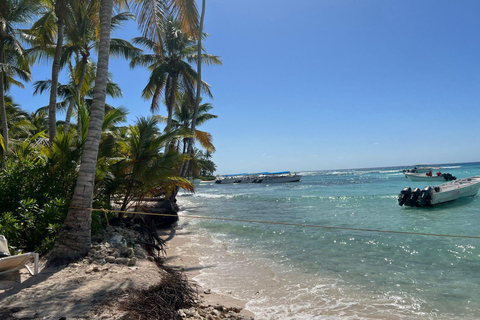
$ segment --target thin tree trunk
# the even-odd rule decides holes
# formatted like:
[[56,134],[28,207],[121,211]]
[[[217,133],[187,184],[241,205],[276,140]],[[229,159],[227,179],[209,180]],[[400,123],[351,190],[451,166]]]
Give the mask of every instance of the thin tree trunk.
[[49,258],[48,265],[62,264],[77,260],[87,254],[91,246],[91,210],[88,209],[92,207],[94,185],[96,166],[102,125],[105,109],[106,89],[108,72],[110,41],[111,19],[113,11],[113,0],[102,0],[100,11],[100,37],[97,72],[95,82],[89,127],[76,185],[68,213],[61,231]]
[[126,211],[128,203],[129,203],[130,194],[131,194],[132,187],[129,185],[126,190],[126,195],[125,193],[124,199],[122,205],[120,209],[120,211]]
[[[84,56],[82,56],[82,70],[77,85],[76,84],[74,95],[75,93],[77,97],[77,101],[80,101],[81,96],[80,93],[81,89],[83,85],[86,74],[88,61],[88,57]],[[71,121],[71,117],[75,103],[75,96],[71,95],[73,96],[69,99],[69,105],[66,114],[65,122],[64,127],[64,133],[66,134],[68,133]],[[81,137],[81,128],[80,117],[79,120],[78,126],[79,134],[80,139]]]
[[[170,93],[166,98],[167,112],[167,123],[165,128],[164,131],[168,133],[171,130],[173,114],[173,110],[175,103],[175,95],[177,91],[178,85],[177,83],[178,79],[176,75],[172,77],[172,85]],[[172,146],[173,148],[173,143],[169,142],[168,142],[165,147],[165,153],[166,155],[169,151]]]
[[[202,80],[201,72],[202,66],[202,40],[204,20],[206,3],[206,0],[202,0],[202,8],[198,33],[197,64],[197,83],[196,96],[193,117],[192,115],[191,132],[193,137],[189,139],[188,148],[188,152],[193,158],[193,148],[194,136],[196,129],[196,123],[200,101],[200,96]],[[181,176],[184,177],[188,170],[191,161],[187,160],[183,168]]]
[[5,101],[4,85],[3,78],[3,73],[0,73],[0,115],[2,126],[2,134],[4,142],[5,147],[5,151],[4,155],[8,150],[8,124],[6,112]]
[[53,63],[52,68],[52,79],[49,102],[49,140],[51,144],[56,135],[56,105],[58,84],[58,80],[60,69],[60,62],[63,43],[64,33],[64,20],[58,8],[60,6],[59,1],[57,1],[55,13],[58,19],[57,24],[57,41]]

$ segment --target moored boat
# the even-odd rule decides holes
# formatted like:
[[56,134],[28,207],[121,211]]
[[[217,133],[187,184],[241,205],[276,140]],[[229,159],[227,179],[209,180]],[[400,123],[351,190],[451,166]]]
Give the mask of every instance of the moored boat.
[[411,189],[410,187],[405,187],[398,196],[398,201],[400,206],[404,205],[413,207],[416,206],[430,206],[456,200],[460,198],[475,196],[480,188],[480,176],[471,177],[455,180],[441,184],[437,186],[428,186],[421,190],[418,188]]
[[250,174],[246,173],[229,175],[225,175],[215,180],[215,184],[222,184],[245,183],[275,183],[298,182],[301,180],[301,175],[296,174],[292,174],[288,171],[281,172],[277,172],[273,173],[267,172],[256,173]]
[[424,173],[405,173],[405,177],[409,179],[411,181],[440,181],[438,182],[445,181],[449,181],[454,180],[457,178],[456,177],[448,173],[442,174],[429,175]]
[[241,182],[242,179],[240,177],[236,176],[225,176],[220,178],[219,178],[215,180],[215,183],[218,184],[230,184],[237,183]]
[[258,177],[254,182],[255,183],[281,183],[294,182],[298,182],[301,180],[301,176],[297,174],[292,174],[288,171],[283,171],[285,172],[268,173]]
[[416,165],[416,166],[408,168],[402,171],[405,173],[426,173],[430,171],[432,171],[434,172],[439,170],[440,168],[439,167],[435,167],[424,165]]

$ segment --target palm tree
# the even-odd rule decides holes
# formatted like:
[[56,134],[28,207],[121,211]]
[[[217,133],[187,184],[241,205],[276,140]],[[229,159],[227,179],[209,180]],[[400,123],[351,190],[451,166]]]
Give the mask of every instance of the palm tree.
[[[10,140],[8,152],[10,154],[12,148],[21,144],[23,140],[29,139],[31,136],[35,134],[35,127],[32,123],[28,113],[21,109],[18,104],[14,102],[11,96],[5,96],[4,100],[5,102],[5,109],[8,126],[9,142]],[[0,159],[7,151],[3,144],[1,149],[0,147]],[[3,128],[1,125],[0,127],[3,132]]]
[[[96,0],[85,3],[79,3],[74,6],[72,18],[74,27],[66,30],[67,41],[62,58],[62,65],[69,62],[73,55],[75,55],[77,75],[74,79],[75,83],[74,92],[70,99],[65,121],[64,131],[67,132],[69,128],[71,116],[76,99],[81,101],[89,87],[84,84],[88,66],[90,54],[93,49],[97,48],[99,39],[97,13],[99,8],[99,1]],[[128,59],[135,57],[141,50],[133,46],[127,41],[120,39],[110,39],[110,54]],[[122,22],[134,18],[131,14],[126,12],[122,12],[112,17],[111,22],[111,28],[112,30],[120,26]]]
[[109,56],[110,42],[110,32],[111,18],[113,10],[113,0],[102,0],[100,12],[100,37],[97,70],[91,114],[88,133],[83,153],[78,177],[71,203],[66,218],[50,256],[49,260],[49,264],[70,262],[75,260],[82,256],[86,255],[90,248],[91,242],[91,211],[97,159],[105,106]]
[[[199,113],[200,99],[201,101],[200,91],[201,89],[200,84],[202,80],[201,72],[202,70],[202,56],[201,52],[202,48],[202,41],[203,29],[205,13],[206,5],[206,1],[202,0],[202,7],[197,37],[197,82],[196,97],[194,106],[194,110],[192,118],[191,127],[191,131],[193,135],[196,130],[198,111]],[[188,143],[188,150],[189,154],[193,155],[193,140],[190,139]],[[185,165],[185,171],[188,170],[189,163],[187,162]]]
[[147,195],[153,195],[158,193],[159,189],[167,190],[177,186],[193,191],[193,187],[190,182],[177,176],[177,169],[183,160],[182,156],[174,153],[162,154],[161,150],[173,136],[179,134],[178,130],[161,135],[157,127],[158,119],[151,117],[149,118],[139,118],[134,126],[130,126],[128,137],[125,142],[125,147],[122,152],[124,157],[113,166],[114,168],[115,183],[117,184],[117,192],[122,196],[122,202],[121,211],[125,211],[133,199],[141,199]]
[[[75,102],[75,105],[84,104],[89,110],[92,103],[92,99],[95,76],[96,66],[89,58],[83,78],[83,85],[81,89],[82,95],[79,97],[75,95],[77,84],[78,75],[84,72],[79,70],[80,68],[84,69],[82,65],[77,63],[74,68],[71,64],[68,64],[69,76],[69,82],[65,85],[58,85],[57,94],[62,100],[57,103],[57,109],[66,108],[71,105],[72,98]],[[109,74],[106,91],[107,95],[112,98],[121,98],[123,94],[118,84],[114,83],[110,74]],[[42,80],[34,82],[34,95],[41,94],[47,91],[50,91],[52,82],[49,80]],[[68,122],[59,121],[58,124],[63,123],[65,135],[69,131],[71,116],[73,114],[73,110],[68,110],[67,115]],[[81,119],[77,118],[77,128],[79,131],[82,127]],[[105,104],[105,109],[112,109],[113,107]]]
[[19,105],[13,101],[12,97],[7,95],[4,99],[8,125],[9,137],[11,141],[16,140],[23,139],[29,137],[35,129],[34,125],[32,123],[28,113],[21,109]]
[[[57,88],[60,69],[61,69],[60,62],[64,37],[65,24],[71,21],[71,10],[74,0],[41,0],[40,3],[44,9],[41,16],[32,26],[29,31],[30,36],[29,41],[33,47],[30,52],[35,60],[49,59],[53,57],[52,70],[52,80],[53,88]],[[49,128],[48,129],[50,142],[52,142],[56,134],[56,110],[57,90],[50,90],[49,104],[48,109]]]
[[183,30],[189,35],[193,36],[198,28],[198,11],[195,1],[191,0],[182,0],[184,1],[172,0],[161,1],[155,0],[131,0],[132,5],[131,8],[136,15],[140,28],[143,32],[142,36],[153,41],[155,43],[159,43],[161,48],[164,36],[161,27],[159,30],[158,26],[159,22],[166,20],[165,17],[170,14],[177,16]]
[[[146,66],[150,69],[151,73],[149,80],[142,93],[142,97],[146,99],[152,99],[151,108],[152,113],[159,109],[159,103],[163,90],[165,97],[165,103],[167,107],[168,120],[165,129],[166,132],[170,130],[174,107],[177,97],[180,92],[186,92],[193,102],[193,95],[197,77],[197,73],[188,62],[196,59],[196,48],[190,37],[181,29],[181,23],[169,16],[166,22],[157,25],[158,29],[165,28],[163,32],[164,38],[162,42],[156,42],[144,37],[135,38],[133,42],[144,46],[154,53],[149,54],[145,54],[133,59],[130,65],[132,68],[139,65]],[[209,86],[204,82],[200,85],[206,93],[211,96]],[[208,58],[211,63],[220,63],[218,57],[209,55]]]
[[18,76],[22,81],[30,81],[30,71],[29,62],[21,42],[22,35],[18,27],[29,22],[34,16],[39,8],[38,2],[34,0],[4,0],[0,2],[0,116],[2,124],[2,134],[4,141],[5,149],[8,150],[8,127],[4,100],[5,94],[9,89],[12,84],[23,87],[21,82],[14,80],[13,77]]
[[[192,124],[194,112],[194,108],[190,102],[188,96],[184,93],[181,97],[179,102],[176,104],[172,121],[172,128],[177,129],[182,128],[185,132],[190,131]],[[212,139],[211,134],[197,129],[191,135],[209,152],[213,152],[215,149],[211,141]],[[201,104],[198,110],[197,124],[200,126],[208,120],[217,118],[219,116],[207,112],[214,108],[210,103]],[[183,141],[183,153],[186,154],[188,145],[189,138],[185,138]]]
[[56,99],[57,101],[56,89],[58,85],[58,80],[61,67],[60,68],[60,63],[63,44],[64,36],[64,31],[65,21],[68,21],[68,15],[70,7],[69,5],[69,1],[65,0],[55,0],[54,3],[54,12],[57,19],[57,38],[52,66],[52,86],[50,91],[49,104],[49,134],[50,142],[52,142],[56,135]]
[[[110,36],[111,26],[110,19],[113,13],[113,0],[102,0],[100,15],[100,37],[97,70],[88,134],[77,181],[69,210],[66,219],[53,249],[50,255],[49,264],[63,263],[77,259],[87,253],[91,244],[91,210],[92,202],[96,168],[96,164],[101,133],[104,111],[108,73],[108,64],[110,44]],[[188,0],[180,2],[174,2],[175,6],[179,7],[186,4],[190,7],[195,6],[194,0]],[[189,16],[188,12],[181,10],[185,16]],[[157,1],[149,0],[152,2],[157,3]]]

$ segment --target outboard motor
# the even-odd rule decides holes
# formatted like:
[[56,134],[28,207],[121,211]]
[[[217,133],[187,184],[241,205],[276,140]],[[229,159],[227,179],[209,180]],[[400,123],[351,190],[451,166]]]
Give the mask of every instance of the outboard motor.
[[409,199],[407,200],[405,204],[412,207],[417,206],[417,201],[421,195],[421,190],[418,188],[414,188]]
[[430,206],[431,204],[432,196],[434,191],[433,187],[429,186],[427,186],[421,191],[421,195],[418,202],[420,206]]
[[410,187],[406,187],[404,188],[403,188],[398,197],[398,202],[400,206],[403,206],[410,197],[412,191]]

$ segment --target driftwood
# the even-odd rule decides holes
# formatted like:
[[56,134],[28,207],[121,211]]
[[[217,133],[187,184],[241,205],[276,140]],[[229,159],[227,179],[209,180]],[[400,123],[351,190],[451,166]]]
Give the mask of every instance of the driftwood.
[[170,268],[161,267],[167,272],[160,283],[147,289],[129,292],[130,298],[122,302],[120,309],[128,312],[124,319],[173,319],[182,319],[177,310],[189,308],[196,304],[197,293],[189,283],[185,275]]

